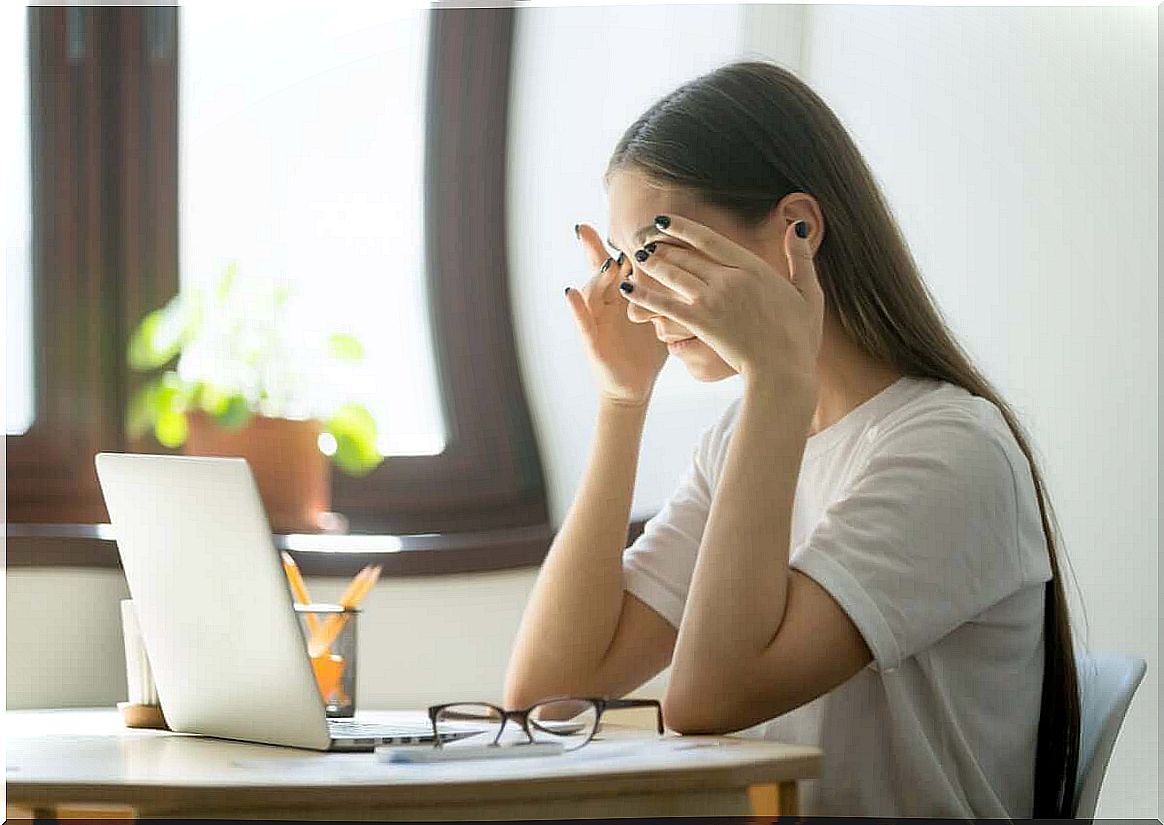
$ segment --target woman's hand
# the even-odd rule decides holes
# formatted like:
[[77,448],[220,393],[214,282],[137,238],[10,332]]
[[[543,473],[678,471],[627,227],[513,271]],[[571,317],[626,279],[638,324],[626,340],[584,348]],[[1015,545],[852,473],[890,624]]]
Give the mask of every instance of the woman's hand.
[[626,299],[654,313],[673,319],[713,348],[725,362],[745,378],[745,382],[774,380],[785,386],[790,382],[815,396],[817,358],[820,346],[824,301],[815,269],[810,239],[797,237],[794,223],[785,229],[784,244],[791,276],[785,276],[755,254],[702,224],[677,216],[667,216],[655,225],[659,231],[686,243],[691,249],[660,243],[649,256],[639,262],[639,269],[650,277],[619,285]]
[[632,270],[628,259],[620,264],[609,256],[597,232],[589,225],[581,224],[578,231],[593,277],[582,289],[567,288],[566,295],[587,349],[599,386],[601,397],[619,404],[640,406],[647,403],[657,376],[668,355],[666,345],[656,338],[652,325],[632,323],[628,318],[625,305],[618,293],[618,285]]

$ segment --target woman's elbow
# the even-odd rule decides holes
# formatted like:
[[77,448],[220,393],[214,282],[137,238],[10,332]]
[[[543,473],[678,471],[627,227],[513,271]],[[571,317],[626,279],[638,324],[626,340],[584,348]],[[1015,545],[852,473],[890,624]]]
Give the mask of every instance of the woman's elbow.
[[532,669],[518,668],[507,674],[502,691],[502,702],[507,709],[524,709],[549,698],[573,693],[573,691],[563,689],[559,681],[554,675]]
[[790,709],[770,695],[761,696],[748,687],[756,685],[755,680],[742,674],[726,675],[722,678],[709,677],[705,673],[699,680],[676,678],[674,672],[661,702],[666,727],[681,734],[723,735],[745,729]]
[[512,666],[506,676],[502,694],[503,705],[508,709],[517,709],[527,707],[537,701],[533,697],[535,689],[535,680],[521,668]]
[[502,697],[504,707],[508,709],[523,709],[531,706],[546,697],[545,692],[539,692],[535,684],[528,681],[515,681],[506,684]]
[[699,692],[674,688],[670,686],[665,693],[661,702],[665,726],[669,729],[678,733],[688,735],[715,735],[729,732],[730,728],[722,713],[723,703],[713,698],[720,692]]

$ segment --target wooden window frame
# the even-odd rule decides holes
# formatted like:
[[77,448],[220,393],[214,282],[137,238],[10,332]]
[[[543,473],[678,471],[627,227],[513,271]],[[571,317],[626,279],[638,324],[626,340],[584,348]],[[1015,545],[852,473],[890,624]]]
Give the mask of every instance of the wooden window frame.
[[28,433],[6,437],[8,523],[100,523],[108,520],[92,461],[96,451],[125,449],[120,420],[129,386],[123,355],[129,324],[177,290],[177,175],[176,94],[176,7],[143,8],[29,7],[29,65],[31,138],[32,304],[35,416]]
[[334,474],[335,507],[356,525],[391,532],[456,532],[545,525],[549,522],[541,464],[520,376],[509,299],[506,247],[506,154],[510,63],[515,11],[511,8],[465,9],[431,9],[427,102],[425,182],[425,246],[435,354],[449,439],[444,453],[433,457],[392,457],[364,480]]
[[[28,434],[7,437],[8,565],[118,567],[117,553],[92,525],[108,522],[92,459],[101,450],[127,450],[121,412],[135,385],[124,359],[125,345],[136,321],[176,293],[178,286],[178,9],[171,7],[30,7],[34,327],[36,418]],[[396,552],[299,553],[306,573],[344,576],[374,558],[389,575],[460,572],[539,564],[552,540],[540,458],[520,376],[507,287],[505,207],[508,94],[515,10],[511,8],[433,8],[431,20],[427,94],[425,239],[431,321],[448,436],[442,455],[392,457],[370,475],[357,480],[333,471],[333,508],[348,517],[352,533],[397,535]]]

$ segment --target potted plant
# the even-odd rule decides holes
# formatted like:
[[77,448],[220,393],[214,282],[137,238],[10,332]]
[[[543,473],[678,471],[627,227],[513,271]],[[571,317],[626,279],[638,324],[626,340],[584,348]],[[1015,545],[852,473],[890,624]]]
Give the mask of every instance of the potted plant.
[[358,339],[348,333],[311,334],[316,325],[286,284],[263,278],[240,278],[232,263],[212,289],[185,288],[165,306],[146,315],[130,337],[127,356],[131,369],[153,374],[132,396],[125,423],[130,440],[137,445],[150,432],[161,445],[193,455],[241,456],[249,461],[274,532],[315,532],[333,527],[337,518],[330,511],[329,458],[341,471],[358,476],[368,473],[384,460],[377,447],[377,423],[361,399],[359,366],[365,353]]

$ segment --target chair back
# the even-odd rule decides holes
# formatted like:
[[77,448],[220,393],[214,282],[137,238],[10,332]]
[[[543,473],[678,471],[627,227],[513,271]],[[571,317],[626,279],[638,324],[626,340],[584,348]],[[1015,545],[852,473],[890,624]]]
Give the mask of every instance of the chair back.
[[1076,787],[1074,819],[1093,819],[1100,788],[1118,733],[1133,696],[1146,673],[1146,663],[1142,658],[1113,653],[1080,653],[1077,658],[1080,704],[1081,737]]

